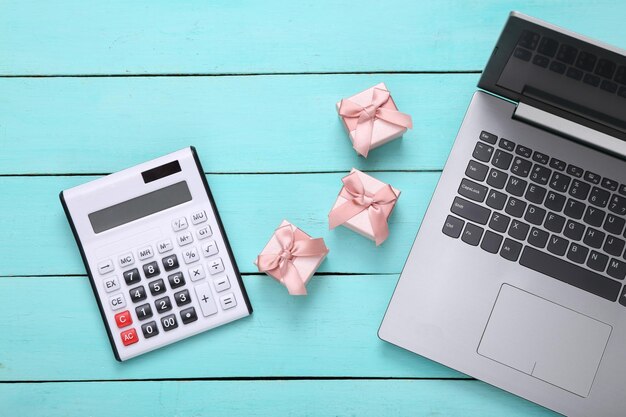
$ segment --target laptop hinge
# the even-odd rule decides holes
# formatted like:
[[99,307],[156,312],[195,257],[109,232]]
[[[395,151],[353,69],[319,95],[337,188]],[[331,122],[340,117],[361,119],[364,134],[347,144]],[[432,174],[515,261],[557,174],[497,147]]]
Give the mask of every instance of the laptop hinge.
[[580,142],[589,146],[614,155],[626,160],[626,141],[621,140],[612,136],[561,117],[519,101],[513,116],[513,118],[546,130],[561,136]]

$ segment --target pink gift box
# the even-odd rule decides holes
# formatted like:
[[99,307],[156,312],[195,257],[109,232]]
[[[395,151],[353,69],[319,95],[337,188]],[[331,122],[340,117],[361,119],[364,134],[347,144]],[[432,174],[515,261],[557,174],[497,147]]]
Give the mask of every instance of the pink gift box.
[[[374,234],[373,227],[367,210],[363,210],[342,224],[344,226],[372,240],[376,240],[376,236]],[[384,187],[389,185],[373,177],[353,168],[350,173],[351,174],[356,173],[360,179],[364,187],[365,191],[374,194]],[[334,204],[331,211],[349,201],[341,195],[341,189]],[[401,193],[401,191],[391,186],[391,188],[396,197],[396,201],[392,203],[387,216],[387,220],[393,210]]]
[[[300,278],[305,285],[309,281],[325,258],[329,251],[323,243],[323,239],[319,239],[323,248],[318,255],[310,256],[294,256],[290,261],[297,271]],[[289,228],[293,233],[295,240],[312,240],[313,238],[294,225],[286,220],[283,220],[272,236],[267,244],[264,248],[259,256],[266,255],[273,255],[283,253],[283,248],[278,240],[277,235],[282,228]],[[276,273],[269,271],[264,271],[287,287],[285,280]],[[293,295],[306,295],[306,290],[302,293],[295,293],[289,292]],[[254,263],[261,270],[259,263],[259,257]]]
[[[371,140],[369,148],[370,150],[383,145],[395,139],[402,137],[407,130],[407,128],[376,117],[373,122]],[[366,107],[373,102],[374,89],[379,89],[388,91],[384,83],[380,83],[374,86],[346,99],[353,102],[362,107]],[[358,119],[350,117],[343,117],[339,115],[351,141],[354,146],[356,128]],[[398,111],[398,109],[391,95],[385,104],[379,107]],[[336,104],[338,113],[343,100]]]

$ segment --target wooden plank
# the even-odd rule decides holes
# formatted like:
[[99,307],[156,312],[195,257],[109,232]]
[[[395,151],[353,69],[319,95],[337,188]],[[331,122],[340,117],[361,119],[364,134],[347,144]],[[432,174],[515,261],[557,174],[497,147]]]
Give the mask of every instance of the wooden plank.
[[171,416],[175,415],[296,416],[330,415],[383,416],[512,417],[549,417],[557,414],[520,398],[477,381],[369,380],[341,380],[321,381],[297,380],[293,381],[194,381],[61,383],[45,384],[0,384],[0,401],[5,409],[30,417],[61,417],[84,416],[100,417]]
[[244,279],[254,311],[252,316],[123,363],[115,362],[88,280],[83,277],[30,277],[0,278],[0,291],[3,301],[3,313],[0,317],[0,381],[82,380],[125,379],[306,376],[321,377],[399,377],[460,378],[462,374],[379,340],[377,330],[397,281],[398,275],[375,276],[316,276],[308,286],[310,294],[306,297],[290,297],[280,284],[265,276],[248,276]]
[[[390,238],[378,248],[369,240],[343,227],[330,231],[328,227],[327,215],[341,187],[341,178],[347,173],[288,175],[209,175],[208,180],[213,192],[241,272],[258,272],[252,263],[282,219],[286,218],[313,236],[324,238],[331,252],[319,271],[326,272],[399,273],[403,265],[437,181],[439,173],[403,173],[386,172],[373,175],[401,190],[402,195],[390,219]],[[0,253],[11,254],[0,262],[0,276],[15,275],[86,274],[78,251],[58,198],[60,190],[97,178],[93,176],[54,177],[8,177],[0,179],[0,229],[6,232],[0,242]]]
[[481,70],[510,11],[514,8],[623,47],[626,42],[626,32],[620,30],[626,6],[623,2],[578,0],[542,2],[488,0],[469,4],[461,0],[447,0],[416,3],[411,0],[386,1],[362,0],[358,3],[323,0],[305,4],[299,3],[288,4],[279,0],[237,3],[236,8],[231,1],[187,1],[183,7],[175,2],[159,1],[126,1],[90,2],[76,0],[27,2],[20,0],[4,0],[0,17],[0,74],[56,74],[257,73],[291,72]]
[[[370,170],[429,170],[442,168],[478,79],[477,74],[427,75],[345,75],[323,76],[208,77],[33,79],[0,79],[0,141],[4,149],[0,153],[0,174],[65,173],[109,173],[190,145],[197,147],[206,170],[212,172],[296,172],[344,171],[356,166]],[[385,81],[400,109],[414,116],[415,127],[403,138],[373,151],[367,159],[357,156],[337,116],[335,102],[375,84]]]

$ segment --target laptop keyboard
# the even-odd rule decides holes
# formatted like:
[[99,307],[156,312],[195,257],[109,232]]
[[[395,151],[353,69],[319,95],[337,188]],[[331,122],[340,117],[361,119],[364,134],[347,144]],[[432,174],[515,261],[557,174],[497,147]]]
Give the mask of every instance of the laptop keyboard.
[[462,180],[442,230],[444,234],[491,253],[611,301],[618,301],[626,307],[626,288],[622,284],[626,274],[626,185],[508,140],[483,130],[476,144]]

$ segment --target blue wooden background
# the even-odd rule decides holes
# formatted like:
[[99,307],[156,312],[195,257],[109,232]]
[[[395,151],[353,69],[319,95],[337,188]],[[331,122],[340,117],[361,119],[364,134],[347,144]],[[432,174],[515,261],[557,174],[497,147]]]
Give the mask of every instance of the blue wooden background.
[[[618,1],[461,1],[257,1],[0,1],[0,416],[101,416],[278,415],[549,416],[552,412],[440,365],[379,341],[376,331],[480,73],[510,9],[516,9],[622,47],[626,44],[623,22],[626,4]],[[122,364],[114,360],[80,258],[57,198],[58,191],[191,144],[198,147],[255,310],[254,316]],[[354,166],[372,173],[403,191],[392,217],[390,239],[381,247],[345,229],[327,230],[327,213],[340,187],[340,178]],[[400,109],[413,115],[415,128],[402,139],[372,152],[367,161],[356,156],[337,119],[334,102],[381,81],[387,83]],[[291,220],[312,235],[324,237],[332,252],[309,286],[308,298],[292,298],[273,280],[255,272],[253,260],[282,218]]]

